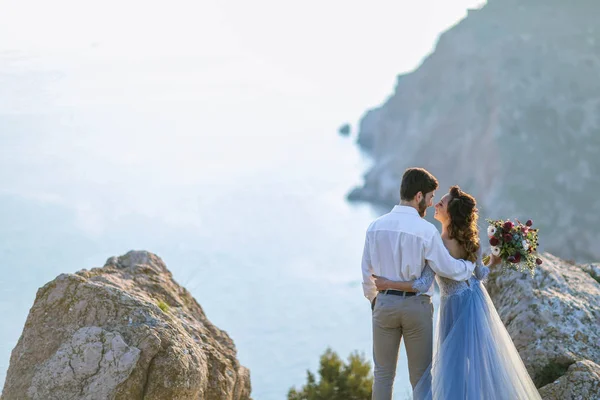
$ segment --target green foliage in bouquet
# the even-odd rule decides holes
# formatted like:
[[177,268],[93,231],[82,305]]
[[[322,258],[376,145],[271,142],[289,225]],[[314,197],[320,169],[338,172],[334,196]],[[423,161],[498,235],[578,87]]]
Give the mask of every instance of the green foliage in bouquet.
[[299,392],[293,387],[288,394],[288,400],[371,400],[373,379],[370,365],[359,353],[354,353],[349,356],[347,363],[344,363],[335,352],[328,348],[325,353],[321,356],[319,369],[320,381],[317,383],[315,375],[307,370],[307,383]]
[[502,265],[523,272],[530,272],[533,276],[537,265],[542,265],[542,260],[537,257],[538,237],[538,229],[532,228],[533,221],[529,220],[524,224],[517,220],[515,224],[509,220],[499,220],[485,219],[489,223],[488,232],[489,243],[492,247],[492,253],[502,259]]

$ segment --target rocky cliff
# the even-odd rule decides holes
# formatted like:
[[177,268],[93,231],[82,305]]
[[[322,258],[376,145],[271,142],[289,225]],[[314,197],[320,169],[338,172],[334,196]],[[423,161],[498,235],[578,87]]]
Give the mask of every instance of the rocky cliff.
[[348,198],[389,205],[398,203],[401,176],[407,166],[423,166],[437,176],[444,192],[454,183],[476,195],[484,215],[500,218],[533,218],[542,232],[541,242],[545,250],[567,259],[587,261],[600,259],[600,179],[600,29],[596,20],[600,10],[600,3],[587,0],[568,2],[534,0],[523,2],[508,0],[490,0],[482,9],[470,11],[465,19],[441,35],[435,49],[415,71],[399,76],[394,93],[382,106],[367,113],[360,123],[358,144],[373,157],[373,167],[366,173],[364,185],[351,192]]
[[546,253],[543,257],[544,262],[538,269],[534,277],[515,271],[504,272],[496,267],[491,273],[486,286],[501,318],[542,396],[546,400],[589,399],[600,399],[600,279],[598,266],[589,264],[577,265],[562,260]]
[[239,400],[250,399],[250,372],[237,361],[235,345],[227,333],[217,328],[208,320],[200,306],[186,289],[177,284],[161,259],[153,254],[141,251],[109,259],[104,267],[61,275],[39,290],[18,343],[12,353],[9,367],[1,398],[7,400],[37,399],[41,400],[94,399],[215,399]]

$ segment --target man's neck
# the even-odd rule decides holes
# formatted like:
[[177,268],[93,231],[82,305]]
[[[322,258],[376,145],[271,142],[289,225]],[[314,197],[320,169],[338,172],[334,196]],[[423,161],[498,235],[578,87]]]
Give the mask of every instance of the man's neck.
[[405,206],[414,208],[418,211],[419,211],[417,207],[415,206],[413,202],[405,201],[401,201],[400,204],[401,206]]

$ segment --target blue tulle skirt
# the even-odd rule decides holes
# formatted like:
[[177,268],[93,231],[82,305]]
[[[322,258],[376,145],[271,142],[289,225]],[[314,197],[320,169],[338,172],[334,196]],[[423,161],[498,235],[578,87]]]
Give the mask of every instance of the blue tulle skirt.
[[485,288],[480,282],[472,279],[471,288],[460,293],[441,298],[433,358],[432,363],[414,390],[413,396],[415,400],[482,400],[528,400],[541,398],[493,304]]

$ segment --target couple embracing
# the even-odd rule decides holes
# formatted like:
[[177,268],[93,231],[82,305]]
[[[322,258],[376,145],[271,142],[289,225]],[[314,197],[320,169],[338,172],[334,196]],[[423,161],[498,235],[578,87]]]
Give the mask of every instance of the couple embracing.
[[[475,199],[455,185],[435,205],[435,217],[442,225],[441,236],[435,226],[424,219],[428,207],[432,206],[438,183],[434,176],[423,168],[408,168],[403,175],[400,191],[401,202],[391,212],[373,221],[367,230],[362,265],[364,295],[371,303],[372,312],[374,373],[373,400],[391,400],[401,338],[404,338],[410,378],[414,399],[457,400],[492,400],[541,399],[482,282],[487,276],[490,266],[499,262],[498,258],[492,256],[488,266],[482,265],[478,226],[478,212]],[[441,299],[435,341],[433,336],[433,306],[431,300],[434,279],[438,283]]]

